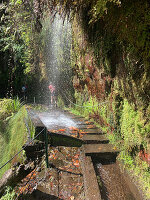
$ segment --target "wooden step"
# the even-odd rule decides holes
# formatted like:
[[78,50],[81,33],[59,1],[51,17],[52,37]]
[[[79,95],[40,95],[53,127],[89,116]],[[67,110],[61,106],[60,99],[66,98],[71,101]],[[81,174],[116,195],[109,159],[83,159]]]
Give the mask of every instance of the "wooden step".
[[93,154],[118,154],[119,152],[118,148],[117,150],[116,147],[114,145],[110,144],[85,144],[84,146],[85,150],[85,154],[88,156],[89,156]]
[[87,135],[84,135],[82,139],[83,139],[83,142],[84,140],[86,144],[96,144],[103,143],[107,143],[110,141],[103,135],[91,135],[85,134]]

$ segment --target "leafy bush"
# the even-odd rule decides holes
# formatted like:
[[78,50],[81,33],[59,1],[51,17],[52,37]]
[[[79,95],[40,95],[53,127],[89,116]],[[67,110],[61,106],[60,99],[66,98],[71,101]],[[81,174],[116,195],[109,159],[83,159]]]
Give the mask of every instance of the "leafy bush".
[[63,101],[61,97],[62,96],[58,96],[57,105],[59,107],[63,109],[64,109],[65,106]]
[[2,118],[6,119],[6,117],[10,116],[14,113],[18,111],[22,105],[21,104],[20,100],[18,98],[13,100],[11,99],[0,99],[0,119],[4,119]]
[[[139,185],[145,193],[149,200],[150,176],[149,165],[144,161],[139,158],[139,154],[141,145],[142,145],[148,153],[149,149],[147,138],[149,137],[150,124],[147,119],[149,116],[149,106],[145,113],[144,117],[142,110],[135,110],[133,105],[128,103],[127,99],[120,98],[117,93],[117,96],[107,103],[103,104],[103,102],[99,103],[94,97],[90,97],[88,101],[84,102],[81,97],[83,94],[79,93],[76,96],[78,104],[83,105],[82,109],[75,106],[72,112],[76,114],[81,114],[87,117],[92,116],[94,121],[96,121],[98,125],[107,135],[111,143],[118,147],[121,151],[121,152],[118,158],[119,160],[123,161],[125,167],[134,177],[139,184]],[[80,96],[80,98],[77,97]]]
[[124,144],[127,150],[128,148],[128,151],[130,147],[138,145],[139,146],[143,143],[146,138],[146,137],[148,134],[147,130],[144,125],[145,120],[142,119],[142,113],[139,111],[135,111],[127,101],[126,99],[124,102],[122,114],[120,122],[121,129],[121,133],[122,137],[124,140]]
[[143,162],[139,157],[137,153],[137,156],[133,158],[133,157],[126,152],[125,151],[121,151],[118,158],[120,160],[124,163],[124,168],[126,168],[128,172],[131,176],[131,178],[138,186],[144,193],[146,198],[144,199],[150,199],[150,176],[149,165],[145,162]]

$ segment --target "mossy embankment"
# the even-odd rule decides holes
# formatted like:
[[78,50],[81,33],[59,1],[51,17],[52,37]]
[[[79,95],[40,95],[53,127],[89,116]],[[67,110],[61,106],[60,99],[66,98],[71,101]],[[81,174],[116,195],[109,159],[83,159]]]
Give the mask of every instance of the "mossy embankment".
[[[2,166],[10,159],[19,151],[20,151],[27,140],[28,132],[25,120],[29,119],[28,118],[27,112],[25,106],[21,104],[19,100],[5,99],[1,99],[0,102],[0,167]],[[10,162],[4,167],[0,170],[0,179],[6,170],[7,171],[10,167],[12,167],[14,163],[18,162],[22,162],[24,160],[25,156],[23,152],[22,152],[18,155]]]

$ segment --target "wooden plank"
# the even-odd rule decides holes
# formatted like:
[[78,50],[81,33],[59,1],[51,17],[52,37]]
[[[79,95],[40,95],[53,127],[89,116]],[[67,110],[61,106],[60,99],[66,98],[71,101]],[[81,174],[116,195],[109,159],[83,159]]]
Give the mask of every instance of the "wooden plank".
[[103,135],[91,135],[88,134],[84,135],[82,139],[83,139],[83,142],[84,140],[86,144],[93,143],[91,144],[102,143],[107,143],[110,141]]
[[88,200],[101,200],[101,198],[99,186],[98,184],[96,175],[92,161],[90,156],[85,156],[84,152],[84,148],[82,148],[81,155],[81,165],[83,173],[84,183],[85,199]]
[[95,153],[98,154],[102,154],[107,153],[105,154],[112,153],[119,153],[119,150],[116,149],[115,146],[114,146],[111,144],[86,144],[84,145],[85,147],[85,153],[86,155],[90,155]]

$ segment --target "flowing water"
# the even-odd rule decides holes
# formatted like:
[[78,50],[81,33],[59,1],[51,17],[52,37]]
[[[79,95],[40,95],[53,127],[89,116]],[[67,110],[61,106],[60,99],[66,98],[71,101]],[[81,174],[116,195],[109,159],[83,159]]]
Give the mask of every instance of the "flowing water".
[[106,163],[102,164],[98,162],[95,162],[95,168],[97,175],[100,188],[102,197],[102,200],[136,200],[131,191],[128,185],[125,181],[122,174],[121,173],[118,164],[114,163]]

